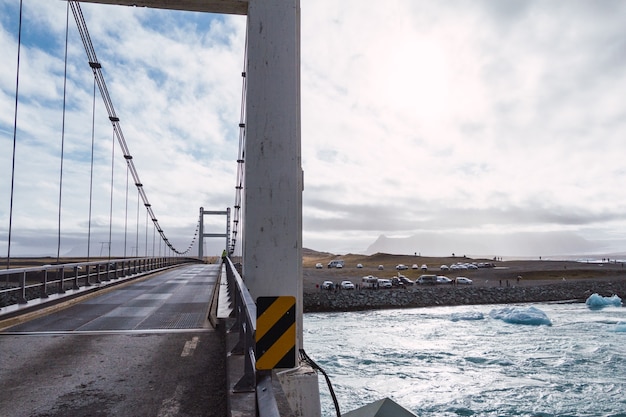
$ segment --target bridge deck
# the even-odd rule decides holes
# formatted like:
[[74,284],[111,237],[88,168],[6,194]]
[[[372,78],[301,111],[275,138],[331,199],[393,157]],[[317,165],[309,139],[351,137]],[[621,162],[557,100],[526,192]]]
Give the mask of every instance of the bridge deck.
[[105,293],[54,313],[8,329],[0,334],[0,409],[3,415],[22,416],[98,416],[122,415],[145,416],[225,416],[227,411],[226,387],[225,346],[223,333],[212,329],[206,319],[211,291],[219,273],[218,265],[188,265]]

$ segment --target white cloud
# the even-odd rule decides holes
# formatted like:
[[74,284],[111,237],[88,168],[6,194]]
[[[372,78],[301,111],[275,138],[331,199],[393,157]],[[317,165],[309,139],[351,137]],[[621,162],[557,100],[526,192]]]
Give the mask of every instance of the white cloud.
[[[626,90],[626,6],[620,1],[502,1],[488,0],[444,2],[393,0],[381,5],[355,0],[302,2],[302,145],[305,176],[304,209],[304,246],[322,250],[353,253],[364,249],[380,234],[406,236],[426,231],[573,231],[589,237],[624,241],[626,197],[620,194],[626,175],[622,159],[626,148],[626,109],[622,92]],[[159,222],[177,246],[185,246],[196,225],[198,208],[222,209],[233,204],[246,18],[85,4],[81,6],[133,159]],[[33,0],[26,2],[22,54],[14,230],[45,230],[54,234],[58,188],[65,23],[65,4]],[[71,22],[66,144],[67,170],[64,188],[64,222],[68,231],[79,234],[86,221],[91,133],[92,78],[81,43]],[[16,43],[16,6],[4,0],[0,41],[7,57],[0,69],[0,137],[2,149],[12,149]],[[108,228],[111,128],[99,98],[97,104],[94,212],[98,223]],[[118,225],[124,221],[125,166],[117,163],[114,208]],[[0,156],[1,195],[9,196],[10,154],[5,150]],[[0,231],[8,222],[8,202],[0,205]]]

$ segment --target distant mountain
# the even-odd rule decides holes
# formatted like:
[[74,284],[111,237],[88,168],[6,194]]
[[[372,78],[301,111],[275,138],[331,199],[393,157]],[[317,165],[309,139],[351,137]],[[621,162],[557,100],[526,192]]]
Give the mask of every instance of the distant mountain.
[[545,256],[599,253],[603,248],[592,242],[572,232],[533,232],[502,234],[445,234],[430,232],[404,238],[391,238],[384,235],[379,236],[375,242],[368,247],[365,253],[369,255],[379,252],[411,255],[415,253],[425,256],[447,256],[452,254],[493,257],[494,256]]

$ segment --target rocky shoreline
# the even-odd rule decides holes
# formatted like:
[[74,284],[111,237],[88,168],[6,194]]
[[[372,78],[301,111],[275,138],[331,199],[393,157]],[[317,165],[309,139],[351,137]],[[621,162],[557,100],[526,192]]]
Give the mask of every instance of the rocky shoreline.
[[313,292],[305,292],[303,298],[304,312],[331,312],[369,310],[374,309],[409,308],[439,306],[494,304],[534,303],[564,301],[574,301],[583,302],[593,293],[608,297],[617,294],[621,299],[626,299],[626,280],[618,279],[614,280],[588,280],[556,282],[547,284],[503,287],[439,286],[416,286],[405,289],[371,290],[346,290],[334,291],[320,290]]

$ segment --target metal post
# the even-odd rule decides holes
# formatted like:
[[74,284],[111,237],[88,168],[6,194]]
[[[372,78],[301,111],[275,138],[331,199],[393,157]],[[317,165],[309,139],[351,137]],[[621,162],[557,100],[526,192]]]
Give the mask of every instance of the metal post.
[[73,288],[74,290],[78,290],[80,287],[78,282],[79,266],[74,266],[74,273]]
[[27,303],[25,291],[26,283],[26,271],[22,273],[21,281],[21,285],[20,294],[18,297],[18,304],[25,304]]
[[204,259],[203,236],[204,232],[203,222],[204,218],[204,211],[203,207],[200,207],[199,229],[198,255],[199,259],[202,260]]
[[57,269],[57,275],[58,285],[58,289],[57,294],[61,294],[65,293],[64,286],[64,269],[61,265],[61,267]]

